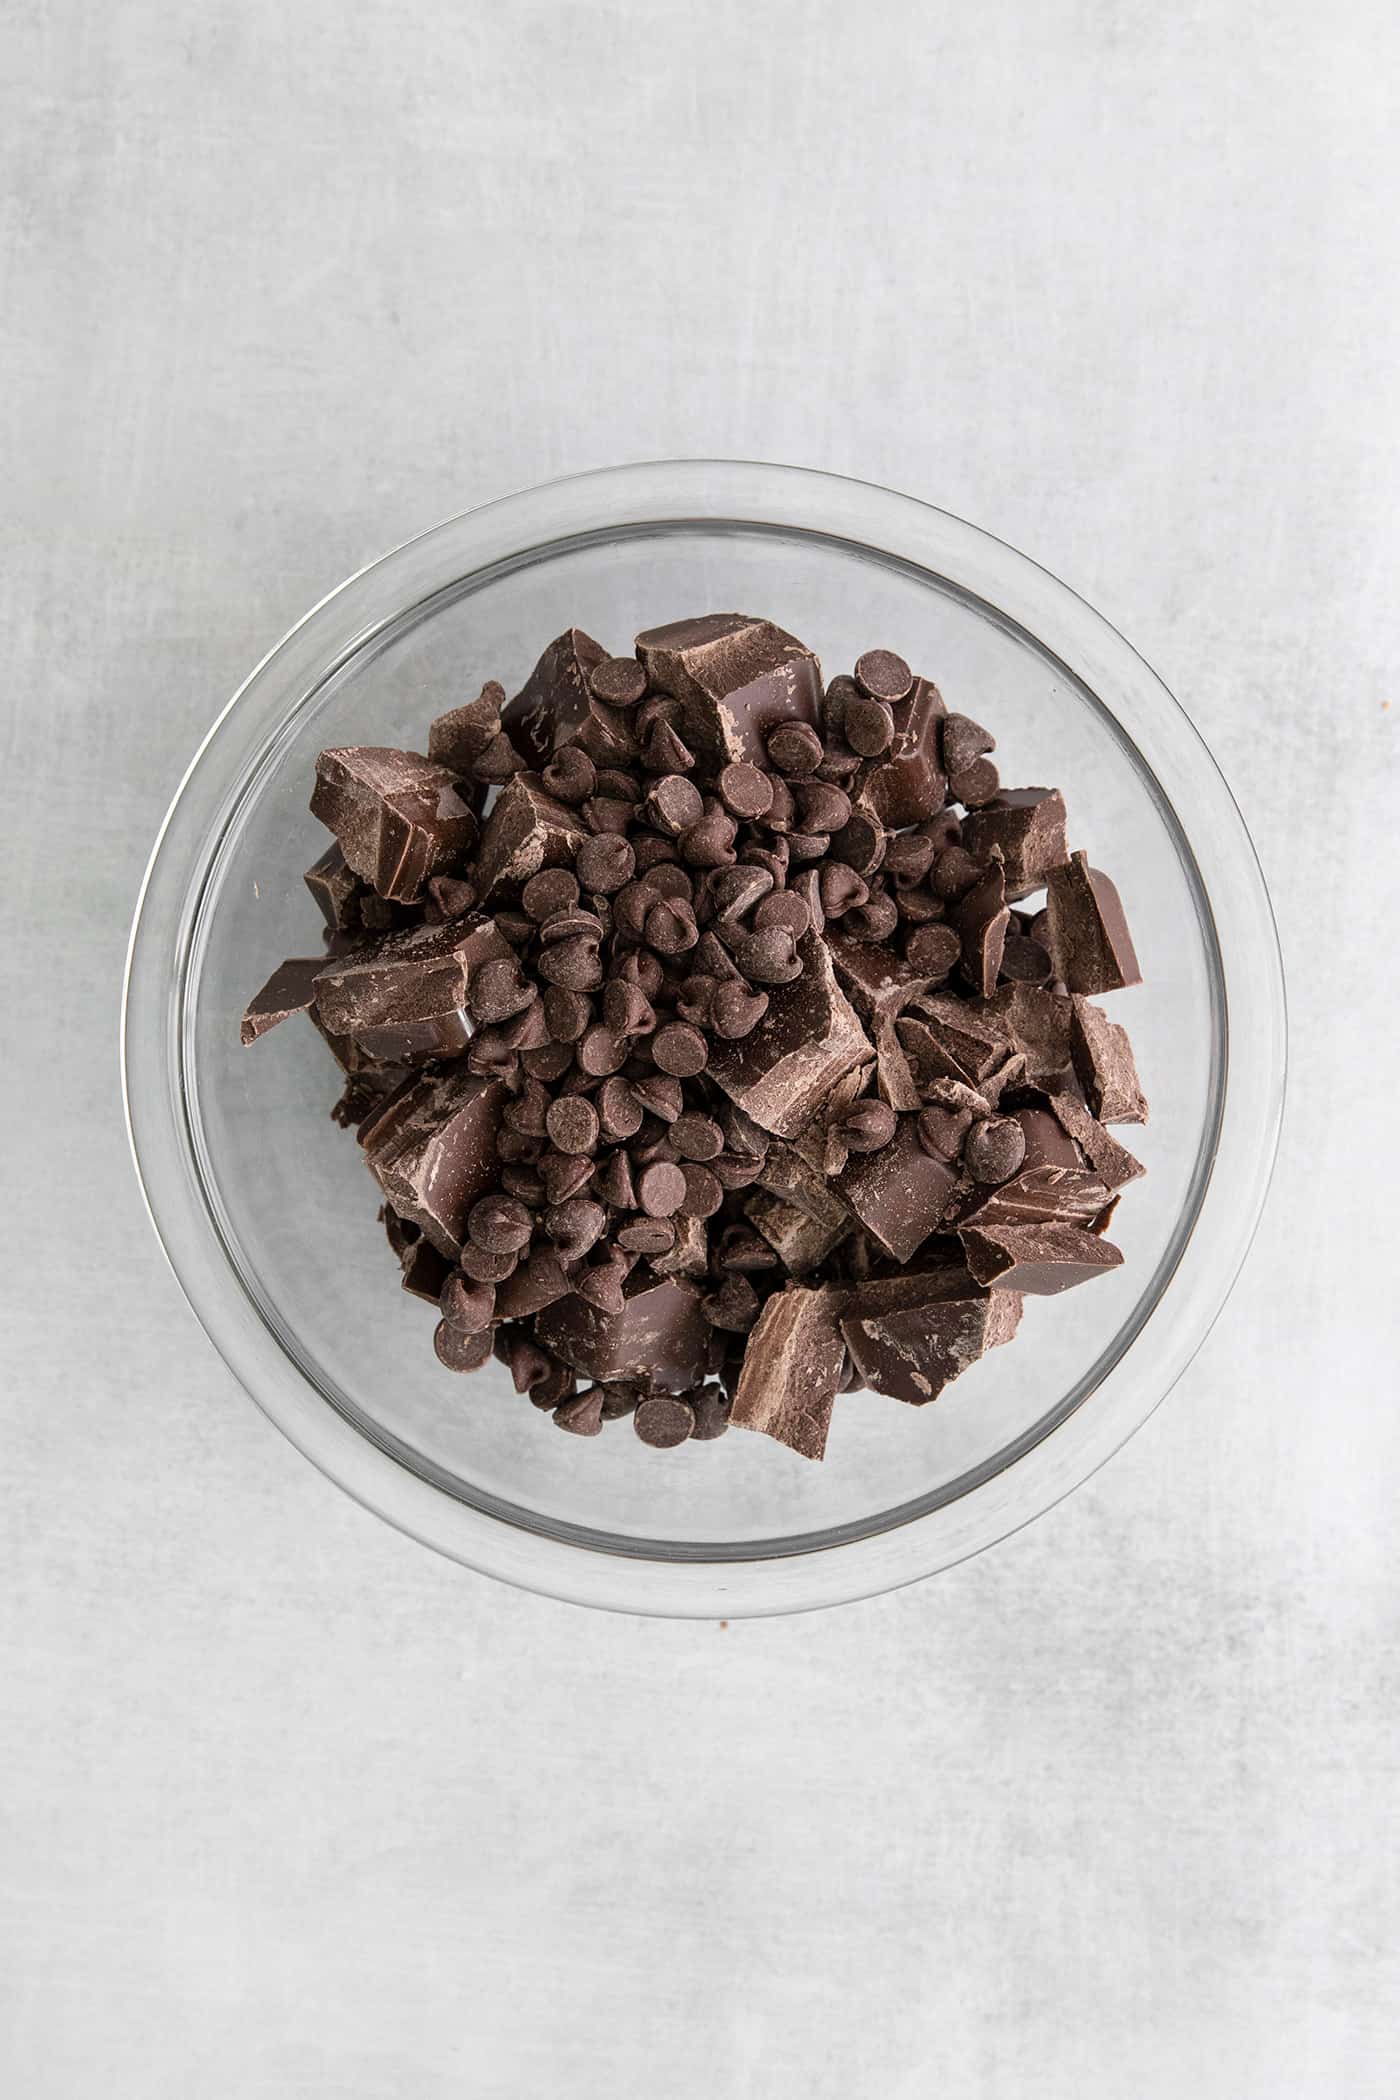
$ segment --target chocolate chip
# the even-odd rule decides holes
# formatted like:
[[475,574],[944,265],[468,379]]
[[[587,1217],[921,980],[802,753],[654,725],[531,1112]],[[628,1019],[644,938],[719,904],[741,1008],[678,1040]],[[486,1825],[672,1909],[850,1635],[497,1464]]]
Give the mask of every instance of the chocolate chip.
[[895,900],[885,891],[872,892],[864,905],[855,906],[844,916],[843,929],[863,941],[877,944],[886,942],[893,934],[899,921],[899,911]]
[[559,750],[541,773],[541,781],[547,792],[558,801],[573,805],[579,804],[594,794],[596,785],[596,769],[590,757],[577,745],[566,745]]
[[644,924],[644,935],[648,943],[660,956],[671,957],[684,953],[695,946],[699,935],[694,913],[688,905],[679,900],[663,898],[656,899],[649,909]]
[[604,832],[589,837],[580,842],[575,862],[580,883],[591,893],[609,895],[618,891],[632,879],[636,863],[633,845],[618,833]]
[[635,658],[612,657],[604,659],[593,667],[589,674],[589,687],[596,698],[611,706],[628,707],[637,705],[646,695],[647,685],[645,672]]
[[739,1041],[753,1032],[767,1011],[768,999],[766,994],[750,992],[746,985],[731,982],[722,985],[714,1000],[711,1015],[711,1023],[714,1033],[726,1041]]
[[555,1152],[542,1157],[540,1168],[550,1202],[557,1205],[569,1200],[586,1187],[592,1177],[593,1170],[591,1157],[586,1154],[570,1154]]
[[855,681],[866,696],[893,704],[905,698],[913,687],[913,675],[909,666],[902,658],[892,651],[877,649],[863,653],[854,666]]
[[544,946],[572,938],[580,938],[595,942],[601,940],[605,929],[602,919],[595,913],[578,904],[553,914],[538,927],[538,939]]
[[959,845],[954,845],[940,854],[932,870],[930,885],[937,897],[948,902],[958,899],[977,881],[982,871],[977,862]]
[[949,926],[936,923],[920,927],[908,937],[905,949],[906,959],[919,974],[939,978],[947,976],[956,964],[961,950],[961,942],[956,932]]
[[1000,779],[996,766],[987,759],[979,759],[964,771],[949,776],[949,794],[970,810],[976,810],[992,802],[1000,790]]
[[598,1195],[616,1209],[631,1210],[636,1208],[637,1201],[631,1165],[626,1154],[620,1150],[613,1153],[594,1174],[593,1185]]
[[502,1195],[488,1195],[475,1203],[468,1212],[467,1228],[474,1245],[492,1255],[515,1254],[528,1244],[533,1230],[533,1218],[527,1207],[516,1198]]
[[650,1002],[637,984],[627,979],[614,978],[603,989],[603,1011],[606,1024],[618,1037],[631,1038],[648,1033],[655,1027],[655,1014]]
[[552,1042],[542,1048],[522,1053],[521,1063],[529,1074],[547,1083],[557,1080],[570,1069],[573,1062],[573,1051],[570,1044]]
[[845,711],[844,735],[851,748],[862,758],[876,758],[889,749],[894,737],[894,725],[891,710],[877,699],[861,696],[851,702]]
[[933,840],[913,833],[903,833],[888,839],[882,870],[898,883],[920,884],[930,872],[938,850]]
[[868,1098],[857,1101],[846,1113],[838,1126],[841,1138],[850,1151],[863,1154],[877,1151],[888,1145],[895,1134],[898,1121],[895,1111],[882,1100]]
[[862,876],[868,876],[879,868],[884,854],[886,833],[879,820],[857,809],[847,825],[832,837],[830,849],[832,858],[849,866]]
[[769,760],[779,773],[792,780],[813,776],[824,758],[822,742],[816,730],[806,723],[792,722],[775,729],[768,737],[766,749]]
[[708,896],[715,915],[722,918],[741,918],[774,889],[774,877],[768,870],[743,864],[716,870],[708,877]]
[[678,1396],[660,1394],[650,1395],[639,1403],[633,1416],[634,1427],[637,1435],[645,1443],[656,1448],[670,1448],[682,1444],[691,1436],[695,1423],[695,1414],[688,1402]]
[[597,1101],[601,1136],[608,1142],[615,1143],[631,1137],[641,1128],[643,1109],[636,1097],[632,1082],[610,1077],[599,1091]]
[[667,1253],[675,1243],[676,1229],[668,1219],[636,1218],[620,1228],[617,1237],[619,1246],[640,1255],[653,1256]]
[[518,1252],[493,1252],[469,1240],[463,1247],[459,1260],[461,1269],[472,1280],[495,1285],[505,1282],[512,1274],[518,1263]]
[[582,814],[590,832],[596,835],[626,835],[634,819],[634,805],[626,798],[592,795],[583,805]]
[[544,1016],[551,1038],[558,1044],[572,1044],[580,1040],[592,1020],[593,1010],[591,1002],[584,994],[551,984],[544,991],[542,1002]]
[[724,1188],[709,1167],[687,1160],[681,1167],[685,1191],[684,1199],[680,1207],[684,1215],[698,1219],[707,1219],[715,1215],[721,1207],[724,1197]]
[[673,837],[677,837],[698,823],[703,813],[703,799],[698,788],[680,774],[668,774],[655,781],[647,794],[645,806],[647,817],[657,830]]
[[468,1005],[475,1019],[483,1023],[500,1022],[514,1015],[530,1004],[535,995],[534,988],[524,981],[518,964],[514,960],[498,959],[483,963],[473,974],[468,990]]
[[551,943],[539,957],[536,966],[539,974],[553,984],[569,990],[584,992],[598,988],[602,982],[602,969],[597,940],[581,935]]
[[596,1024],[586,1031],[576,1054],[580,1070],[592,1077],[603,1077],[617,1072],[625,1061],[626,1047],[624,1040],[609,1027]]
[[443,1284],[439,1300],[443,1319],[451,1326],[465,1333],[477,1333],[491,1326],[495,1315],[495,1289],[492,1285],[468,1282],[459,1271],[453,1271]]
[[633,1084],[633,1094],[646,1111],[668,1124],[674,1123],[683,1111],[684,1094],[680,1079],[663,1072],[656,1072],[639,1077]]
[[606,1226],[606,1213],[601,1204],[582,1197],[576,1197],[552,1206],[544,1213],[543,1221],[544,1229],[563,1261],[577,1260],[589,1252],[601,1236]]
[[836,921],[850,910],[864,904],[869,896],[868,886],[852,867],[833,861],[822,866],[818,877],[821,902],[825,916]]
[[660,1028],[651,1040],[651,1054],[656,1065],[664,1073],[681,1078],[692,1077],[704,1069],[709,1058],[703,1035],[693,1026],[683,1023],[672,1023]]
[[1012,981],[1033,984],[1047,984],[1053,976],[1053,965],[1048,951],[1040,942],[1020,933],[1008,932],[1003,949],[1000,968],[1002,977]]
[[1022,1124],[1010,1117],[996,1117],[975,1123],[966,1136],[963,1148],[964,1165],[975,1181],[985,1184],[1002,1184],[1018,1171],[1026,1155],[1026,1136]]
[[758,1293],[742,1274],[735,1272],[726,1276],[718,1288],[701,1300],[702,1313],[712,1326],[730,1332],[745,1333],[752,1327],[760,1309]]
[[491,1358],[493,1336],[491,1328],[474,1331],[463,1330],[443,1319],[434,1330],[434,1348],[439,1360],[447,1369],[459,1373],[470,1373],[481,1369]]
[[950,712],[942,721],[941,746],[944,769],[950,776],[965,772],[986,753],[996,748],[994,738],[982,726],[963,714]]
[[708,1382],[704,1386],[692,1390],[688,1396],[694,1415],[694,1425],[691,1432],[692,1441],[712,1440],[724,1434],[730,1423],[731,1401],[718,1383]]
[[757,906],[752,923],[756,932],[765,932],[775,928],[786,929],[796,941],[809,931],[811,921],[808,909],[801,899],[790,890],[771,893]]
[[646,772],[658,774],[668,774],[692,771],[695,764],[694,756],[672,726],[666,720],[657,720],[650,730],[643,748],[642,761]]
[[734,960],[749,982],[766,986],[787,984],[801,975],[802,966],[793,936],[787,928],[779,926],[741,938],[735,947]]
[[[839,787],[820,780],[801,782],[794,792],[797,816],[804,833],[826,837],[844,828],[851,816],[852,806],[849,795]],[[797,835],[790,835],[790,851],[795,849]]]
[[546,1115],[546,1125],[550,1139],[559,1151],[572,1155],[590,1154],[597,1145],[599,1133],[598,1113],[592,1102],[582,1095],[559,1097],[551,1103]]
[[667,1162],[657,1162],[644,1167],[636,1183],[642,1209],[651,1217],[668,1218],[680,1210],[686,1199],[687,1187],[685,1176],[680,1167]]
[[558,1427],[574,1435],[591,1436],[601,1433],[603,1420],[604,1392],[600,1386],[590,1386],[554,1407],[552,1419]]
[[646,875],[647,886],[658,896],[688,904],[694,904],[695,881],[690,873],[674,861],[665,861],[655,865]]
[[773,800],[773,784],[770,776],[757,766],[742,761],[725,766],[719,773],[716,783],[718,793],[727,810],[736,818],[749,821],[762,817],[770,810]]
[[704,869],[716,869],[730,864],[735,858],[734,845],[737,829],[733,819],[717,801],[706,810],[701,820],[684,833],[680,843],[682,858],[691,866]]
[[713,1159],[724,1147],[723,1133],[719,1125],[712,1117],[692,1111],[681,1113],[671,1128],[671,1140],[681,1158],[702,1162]]

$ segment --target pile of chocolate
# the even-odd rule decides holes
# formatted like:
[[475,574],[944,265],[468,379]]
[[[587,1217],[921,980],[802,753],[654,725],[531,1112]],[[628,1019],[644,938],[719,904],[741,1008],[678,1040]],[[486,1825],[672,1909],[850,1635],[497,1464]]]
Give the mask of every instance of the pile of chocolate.
[[578,628],[553,641],[514,700],[497,684],[431,724],[427,755],[379,747],[323,751],[310,807],[336,838],[305,879],[327,922],[326,952],[285,962],[247,1009],[243,1040],[306,1010],[347,1076],[336,1119],[357,1129],[406,1288],[438,1306],[437,1357],[459,1373],[504,1361],[518,1390],[578,1436],[623,1415],[656,1447],[720,1435],[732,1421],[820,1459],[837,1393],[866,1386],[920,1405],[1018,1327],[1023,1293],[1056,1293],[1122,1262],[1103,1234],[1122,1186],[1142,1169],[1105,1126],[1146,1119],[1127,1036],[1088,999],[1140,981],[1116,888],[1068,847],[1060,792],[1000,789],[991,736],[888,650],[873,650],[824,687],[814,653],[767,620],[712,614],[643,633],[632,657],[612,657]]

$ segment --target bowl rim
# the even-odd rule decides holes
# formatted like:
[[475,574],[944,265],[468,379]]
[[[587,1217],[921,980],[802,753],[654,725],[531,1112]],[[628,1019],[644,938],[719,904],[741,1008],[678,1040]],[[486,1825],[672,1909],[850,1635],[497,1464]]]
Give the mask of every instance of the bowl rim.
[[[311,1461],[368,1508],[447,1556],[528,1589],[598,1607],[671,1616],[730,1617],[815,1608],[901,1586],[966,1558],[1032,1521],[1088,1477],[1147,1419],[1198,1351],[1226,1300],[1259,1223],[1276,1154],[1286,1079],[1286,1006],[1281,954],[1266,886],[1242,816],[1207,747],[1179,703],[1115,628],[1041,565],[953,514],[869,482],[772,463],[702,459],[649,461],[573,474],[455,515],[368,562],[325,595],[264,655],[220,712],[185,770],[159,829],[138,895],[124,971],[120,1040],[123,1105],[137,1179],[161,1247],[192,1310],[249,1396]],[[440,593],[588,538],[683,525],[812,534],[912,569],[1025,635],[1097,705],[1160,797],[1199,882],[1223,997],[1217,1128],[1193,1219],[1170,1272],[1107,1373],[1027,1448],[958,1498],[859,1538],[720,1559],[621,1552],[509,1519],[450,1494],[362,1433],[301,1371],[244,1294],[195,1167],[183,1062],[185,973],[204,885],[187,871],[213,868],[230,814],[279,733],[342,667]],[[251,702],[276,680],[281,716],[249,743],[250,765],[227,779],[213,761]],[[1178,1311],[1148,1372],[1134,1354],[1170,1285]],[[1190,773],[1194,823],[1188,833],[1161,773]],[[1223,932],[1209,899],[1228,894],[1231,914]]]

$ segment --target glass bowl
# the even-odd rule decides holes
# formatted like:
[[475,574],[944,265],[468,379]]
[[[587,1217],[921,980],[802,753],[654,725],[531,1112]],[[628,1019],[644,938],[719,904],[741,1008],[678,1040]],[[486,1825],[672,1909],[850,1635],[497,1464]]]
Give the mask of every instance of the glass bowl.
[[[132,929],[122,1036],[127,1110],[135,1158],[157,1232],[184,1291],[223,1358],[271,1420],[332,1479],[403,1530],[473,1568],[576,1602],[641,1612],[722,1617],[807,1608],[882,1591],[946,1567],[1026,1523],[1086,1477],[1145,1420],[1199,1347],[1243,1259],[1266,1193],[1283,1099],[1285,1024],[1280,960],[1266,890],[1239,812],[1201,740],[1156,677],[1114,630],[1047,572],[982,532],[920,502],[862,483],[766,464],[688,462],[625,466],[540,487],[451,520],[378,560],[324,599],[261,663],[222,714],[187,771],[155,846]],[[1064,788],[1073,843],[1119,882],[1146,982],[1106,1003],[1131,1029],[1153,1120],[1127,1135],[1148,1166],[1114,1220],[1123,1268],[1059,1299],[1028,1299],[1020,1333],[922,1410],[866,1393],[840,1399],[823,1465],[746,1432],[659,1454],[620,1425],[589,1443],[565,1436],[514,1394],[499,1365],[466,1381],[437,1365],[430,1309],[400,1291],[357,1145],[328,1118],[340,1080],[314,1030],[298,1019],[246,1050],[237,1029],[245,1001],[282,956],[316,950],[319,918],[300,878],[327,839],[306,808],[319,748],[361,742],[422,746],[430,718],[496,678],[515,691],[546,641],[572,623],[625,652],[637,631],[694,612],[735,609],[769,616],[816,648],[830,676],[872,645],[896,649],[995,734],[1004,781]]]

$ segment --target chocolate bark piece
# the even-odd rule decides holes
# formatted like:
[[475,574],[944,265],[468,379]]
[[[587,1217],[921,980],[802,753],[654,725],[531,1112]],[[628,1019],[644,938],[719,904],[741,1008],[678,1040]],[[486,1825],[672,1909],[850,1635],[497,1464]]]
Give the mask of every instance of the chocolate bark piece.
[[359,902],[362,886],[359,879],[347,863],[338,842],[334,842],[305,873],[303,881],[321,911],[327,927],[333,934],[357,928],[360,923]]
[[644,1263],[631,1273],[623,1287],[621,1312],[608,1312],[575,1293],[548,1306],[535,1320],[535,1335],[563,1360],[595,1381],[642,1380],[653,1389],[683,1393],[705,1375],[711,1331],[701,1309],[702,1289],[687,1279],[654,1276]]
[[773,731],[789,723],[817,723],[822,695],[819,660],[803,644],[768,621],[739,614],[718,614],[683,620],[639,634],[635,649],[654,691],[675,697],[681,704],[681,733],[686,744],[716,769],[745,762],[768,768],[767,739]]
[[940,755],[940,723],[947,712],[940,694],[931,681],[916,677],[908,694],[893,705],[893,737],[887,750],[869,768],[859,786],[860,805],[873,812],[887,830],[895,830],[927,820],[943,808],[947,795],[947,781]]
[[569,866],[587,833],[579,812],[549,796],[537,774],[526,772],[515,775],[502,787],[485,821],[474,871],[483,904],[512,898],[530,877],[546,867]]
[[1001,853],[1008,893],[1013,899],[1025,896],[1044,885],[1051,871],[1068,863],[1064,798],[1058,789],[1034,788],[1000,790],[989,803],[969,811],[962,824],[962,846],[979,862],[988,862],[995,851]]
[[1075,852],[1066,867],[1052,870],[1047,881],[1048,941],[1058,977],[1072,993],[1093,995],[1140,984],[1141,974],[1118,891],[1108,876],[1089,867],[1085,853]]
[[324,957],[314,958],[289,958],[279,965],[249,1004],[242,1018],[240,1033],[242,1043],[247,1046],[291,1014],[308,1010],[314,1002],[316,977],[324,967]]
[[823,1262],[851,1229],[851,1219],[839,1204],[834,1206],[835,1215],[819,1218],[785,1198],[766,1192],[749,1197],[745,1205],[746,1216],[792,1274],[803,1275]]
[[990,998],[979,1003],[975,1011],[986,1025],[1002,1027],[1026,1057],[1026,1082],[1047,1092],[1065,1091],[1072,1083],[1071,1039],[1072,1007],[1069,997],[1048,987],[1019,983],[1001,986]]
[[1010,915],[1006,900],[1006,885],[1000,859],[994,859],[991,866],[949,910],[948,921],[960,938],[962,948],[961,969],[964,978],[976,995],[990,996],[996,988]]
[[733,1425],[764,1433],[809,1459],[822,1459],[844,1362],[844,1345],[834,1317],[835,1301],[830,1291],[793,1285],[769,1298],[748,1338],[730,1417]]
[[413,1221],[441,1253],[454,1257],[461,1253],[470,1207],[495,1186],[499,1169],[494,1140],[509,1096],[503,1081],[473,1075],[457,1065],[410,1080],[360,1127],[359,1136],[369,1166],[390,1204],[403,1217]]
[[958,1179],[951,1165],[930,1155],[919,1143],[915,1116],[904,1115],[892,1141],[875,1153],[853,1155],[834,1186],[856,1219],[896,1261],[907,1262],[935,1230],[956,1187]]
[[1074,1071],[1090,1107],[1101,1123],[1146,1123],[1149,1108],[1141,1088],[1127,1030],[1112,1021],[1083,996],[1075,996],[1071,1002],[1070,1049]]
[[607,651],[581,629],[571,627],[546,647],[522,689],[501,711],[501,725],[519,753],[535,766],[545,765],[555,749],[571,740],[596,705],[589,684],[590,673],[606,659]]
[[990,1287],[994,1298],[1009,1294],[1054,1295],[1123,1264],[1121,1251],[1103,1238],[1068,1221],[1017,1223],[981,1224],[964,1228],[961,1235],[969,1267],[975,1276]]
[[420,925],[388,935],[380,942],[321,968],[315,984],[319,1019],[332,1034],[349,1037],[371,1056],[384,1061],[416,1063],[431,1057],[459,1054],[466,1047],[472,1029],[466,1010],[474,975],[489,961],[514,962],[514,952],[490,920],[464,918],[437,925]]
[[345,747],[324,750],[317,759],[317,780],[310,804],[311,812],[334,832],[349,867],[382,898],[399,902],[416,902],[431,875],[448,872],[477,841],[477,824],[448,770],[420,754],[382,747]]
[[1051,1111],[1065,1132],[1080,1148],[1092,1169],[1109,1190],[1117,1190],[1146,1171],[1142,1163],[1115,1139],[1102,1123],[1093,1117],[1076,1094],[1060,1093],[1049,1097]]
[[926,1405],[991,1348],[1010,1341],[1020,1320],[1020,1298],[1012,1291],[990,1293],[959,1264],[914,1277],[872,1281],[846,1290],[840,1316],[841,1334],[864,1381],[875,1390],[914,1405]]
[[708,1072],[734,1103],[759,1125],[780,1137],[794,1137],[811,1120],[835,1085],[854,1066],[871,1061],[875,1051],[837,982],[825,943],[809,933],[796,945],[802,976],[770,991],[767,1011],[754,1029],[738,1041],[715,1040],[710,1047]]
[[494,741],[501,730],[501,710],[505,700],[504,688],[495,681],[487,681],[476,699],[437,717],[429,727],[428,754],[431,759],[457,775],[470,778],[476,762]]

